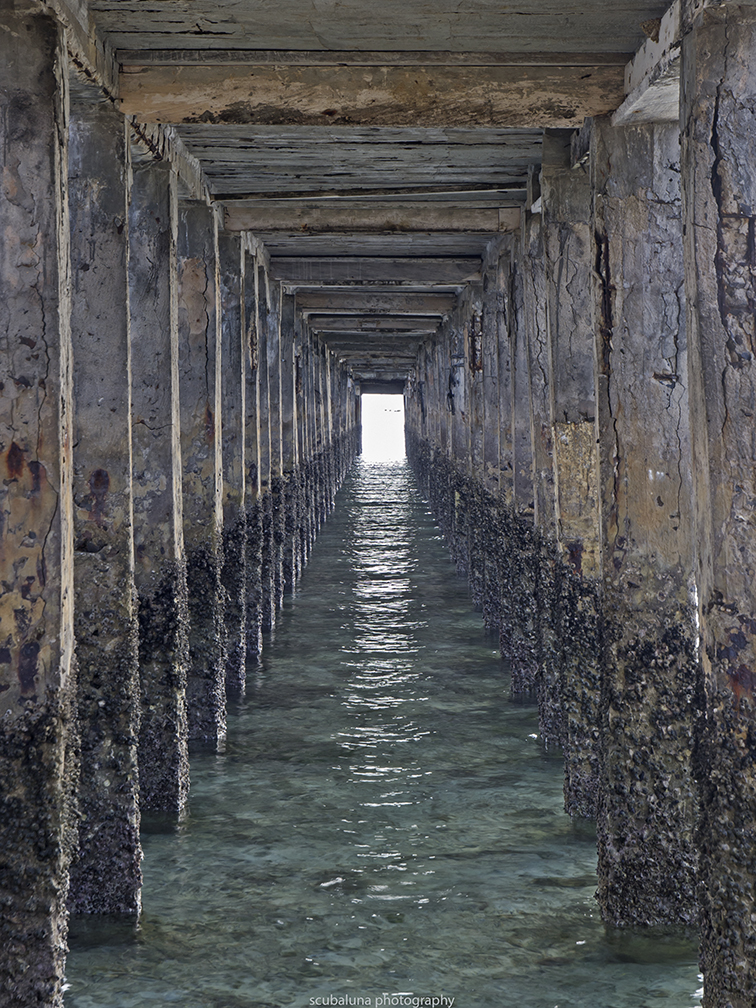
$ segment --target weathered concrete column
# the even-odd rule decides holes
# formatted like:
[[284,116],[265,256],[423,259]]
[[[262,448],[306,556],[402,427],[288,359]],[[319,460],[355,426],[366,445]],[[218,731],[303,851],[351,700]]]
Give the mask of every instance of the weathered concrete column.
[[570,148],[558,133],[545,135],[544,163],[541,179],[547,283],[550,294],[548,306],[552,438],[557,541],[561,561],[555,571],[556,635],[561,644],[559,656],[565,754],[565,807],[569,814],[585,817],[595,816],[598,781],[598,716],[601,681],[598,657],[599,574],[600,570],[598,472],[595,391],[595,353],[592,317],[591,282],[593,263],[590,179],[583,167],[572,169]]
[[260,478],[261,464],[260,374],[259,363],[257,300],[257,265],[254,253],[245,247],[244,285],[243,289],[245,309],[245,456],[246,564],[246,652],[248,660],[257,661],[262,651],[262,499]]
[[271,395],[269,357],[270,325],[268,317],[270,310],[270,293],[267,273],[262,262],[257,263],[257,325],[258,341],[259,439],[260,446],[259,465],[261,496],[260,500],[262,531],[261,588],[261,624],[263,632],[269,632],[274,628],[277,609],[275,602],[275,551],[272,482],[273,469],[272,464]]
[[188,663],[188,606],[183,532],[178,360],[176,240],[177,217],[176,176],[166,164],[153,162],[148,152],[137,161],[133,150],[133,172],[129,222],[132,395],[132,427],[135,576],[139,605],[139,656],[142,704],[139,743],[139,782],[141,811],[180,814],[188,796],[189,774],[187,748],[186,680]]
[[699,833],[701,848],[702,954],[705,1008],[749,1008],[756,988],[756,918],[752,901],[756,877],[756,746],[754,686],[756,682],[756,545],[753,529],[753,502],[756,497],[754,418],[756,411],[755,273],[756,187],[754,164],[756,80],[756,9],[727,3],[693,15],[693,3],[684,26],[682,59],[683,187],[689,338],[689,378],[701,645],[703,713],[697,759],[702,811]]
[[[558,609],[557,568],[558,563],[551,410],[552,399],[548,318],[548,291],[544,250],[543,213],[528,212],[523,213],[521,255],[524,324],[527,335],[526,345],[532,452],[533,537],[532,543],[533,583],[533,602],[530,610],[532,622],[530,652],[535,668],[535,689],[539,710],[539,727],[541,742],[547,750],[559,749],[564,743],[564,735],[559,632],[555,615]],[[543,143],[543,164],[546,171],[549,155],[549,131],[545,131]]]
[[521,242],[512,268],[509,305],[509,347],[512,389],[513,509],[508,548],[510,555],[510,573],[509,588],[512,618],[509,624],[508,655],[512,672],[512,691],[516,694],[535,694],[539,657],[539,624],[537,603],[538,581],[538,554],[535,541],[534,514],[533,453],[529,348],[535,316],[525,301],[526,289],[532,278],[525,275],[530,263],[523,253],[524,237],[521,230]]
[[188,739],[218,747],[226,735],[225,686],[226,646],[224,622],[225,592],[222,583],[222,494],[223,482],[221,428],[221,333],[220,329],[217,219],[215,209],[198,201],[179,202],[178,243],[179,372],[181,419],[183,522],[187,567],[190,661],[187,681]]
[[282,605],[284,592],[283,557],[285,530],[285,495],[282,465],[282,433],[281,300],[282,293],[280,284],[267,278],[268,289],[267,336],[267,351],[269,394],[268,401],[270,440],[271,538],[271,588],[272,594],[270,608],[272,628]]
[[74,463],[75,617],[81,773],[78,793],[79,849],[72,865],[69,910],[88,913],[139,913],[141,883],[137,759],[140,701],[137,618],[132,527],[131,369],[128,285],[128,142],[124,120],[98,92],[83,97],[81,84],[72,103],[69,148],[69,191],[71,211],[72,339],[74,365]]
[[599,900],[604,918],[619,925],[696,921],[694,828],[696,820],[696,797],[691,764],[697,671],[695,623],[691,603],[693,583],[686,342],[679,169],[678,124],[612,128],[606,120],[594,120],[591,155],[598,271],[595,289],[597,308],[598,412],[601,441],[602,609],[601,767],[598,812]]
[[70,854],[75,841],[71,804],[76,775],[74,759],[73,592],[71,373],[67,181],[67,56],[62,30],[34,4],[5,3],[0,14],[0,149],[3,159],[0,192],[0,359],[2,363],[0,412],[0,501],[4,546],[0,564],[0,679],[2,808],[0,812],[0,840],[4,865],[0,954],[0,997],[4,1004],[60,1006],[66,938],[66,901]]
[[280,357],[281,457],[283,489],[284,538],[282,548],[283,588],[290,593],[299,578],[300,568],[298,543],[299,511],[299,470],[298,461],[296,379],[297,327],[295,294],[281,293]]
[[247,642],[246,624],[247,560],[246,457],[246,373],[248,357],[245,327],[245,253],[241,236],[237,233],[220,233],[219,240],[222,384],[223,544],[222,582],[226,595],[225,624],[227,639],[226,691],[238,696],[245,691]]

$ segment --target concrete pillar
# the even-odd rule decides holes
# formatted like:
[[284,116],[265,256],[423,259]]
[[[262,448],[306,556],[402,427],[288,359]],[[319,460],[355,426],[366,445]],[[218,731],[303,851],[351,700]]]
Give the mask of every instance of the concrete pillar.
[[483,550],[484,578],[482,605],[485,626],[490,631],[500,635],[501,623],[501,584],[498,554],[498,517],[500,513],[499,498],[501,482],[500,468],[499,359],[499,328],[498,315],[499,285],[498,281],[499,247],[497,243],[484,267],[483,276],[481,335],[482,339],[483,451],[482,486],[485,497],[485,510],[488,516],[484,533],[486,537]]
[[269,351],[271,332],[268,318],[270,311],[270,294],[267,275],[263,264],[258,261],[257,274],[258,387],[259,398],[260,478],[261,496],[260,500],[262,537],[261,580],[261,625],[263,631],[269,632],[274,628],[276,615],[275,592],[275,572],[276,564],[274,530],[272,485],[273,471],[272,454],[273,436],[271,424],[271,397]]
[[601,439],[602,609],[601,769],[598,814],[599,900],[604,918],[620,925],[696,921],[694,828],[696,820],[696,799],[691,762],[697,672],[695,624],[691,604],[693,582],[686,339],[679,170],[679,132],[677,124],[612,129],[604,119],[594,121],[591,156],[594,197],[594,231],[597,248],[596,296],[599,430]]
[[225,594],[222,583],[223,476],[221,430],[221,334],[220,330],[217,215],[214,209],[199,201],[181,201],[179,205],[178,240],[178,279],[179,367],[181,422],[183,522],[187,564],[190,657],[187,684],[189,739],[213,746],[221,745],[226,733],[225,690],[226,649],[224,622]]
[[296,377],[297,334],[295,295],[282,292],[280,331],[281,335],[280,356],[281,451],[282,467],[284,533],[282,548],[283,588],[290,592],[298,581],[300,567],[299,563],[298,530],[300,520],[299,511],[299,474],[298,459]]
[[124,119],[96,92],[72,100],[69,146],[69,190],[71,217],[72,315],[71,321],[74,368],[73,463],[74,467],[75,621],[81,768],[78,793],[79,849],[72,865],[69,910],[88,913],[139,913],[141,883],[137,759],[140,700],[137,618],[132,528],[131,367],[128,286],[128,143]]
[[522,235],[520,248],[516,250],[511,277],[509,317],[509,347],[512,389],[513,509],[508,545],[510,573],[508,591],[512,614],[508,624],[507,656],[511,665],[513,694],[535,695],[538,668],[539,632],[537,601],[538,556],[534,535],[533,447],[532,434],[529,347],[532,336],[533,314],[525,306],[527,260],[523,254]]
[[551,404],[550,408],[557,542],[560,561],[555,571],[555,636],[561,645],[558,658],[564,716],[565,776],[565,807],[571,815],[595,817],[598,782],[598,717],[601,682],[598,654],[599,575],[600,571],[598,471],[595,392],[595,358],[591,289],[593,262],[590,179],[583,167],[572,168],[569,139],[551,131],[544,137],[544,162],[541,178],[545,257],[549,293],[548,316]]
[[244,287],[245,321],[245,439],[246,573],[246,652],[248,660],[257,661],[262,651],[262,542],[261,439],[259,341],[257,298],[257,263],[253,253],[245,249]]
[[[516,346],[514,332],[517,326],[517,275],[515,239],[510,236],[502,246],[498,264],[498,296],[497,300],[499,380],[500,449],[499,528],[498,547],[496,551],[501,608],[499,630],[501,652],[505,660],[516,663],[518,653],[519,589],[517,569],[521,548],[515,544],[518,536],[515,499],[515,361],[512,354]],[[518,693],[521,681],[515,672],[512,688]]]
[[272,629],[282,605],[284,589],[283,559],[285,530],[285,493],[282,463],[282,386],[281,349],[281,285],[268,279],[267,352],[269,393],[268,401],[270,440],[271,539],[271,591],[270,616]]
[[[521,256],[524,325],[527,333],[527,351],[528,386],[532,443],[533,537],[532,547],[533,579],[531,654],[535,669],[535,688],[539,711],[539,731],[541,742],[547,750],[559,749],[565,741],[559,654],[560,649],[559,630],[554,617],[558,602],[557,579],[556,522],[551,414],[551,375],[549,363],[548,294],[544,248],[543,214],[528,212],[523,214]],[[543,142],[544,165],[549,155],[549,138],[547,130]]]
[[0,776],[3,792],[0,838],[4,867],[0,953],[0,988],[4,1004],[60,1006],[66,937],[66,901],[70,853],[75,842],[71,805],[75,774],[74,759],[73,594],[71,371],[67,183],[67,58],[62,29],[34,6],[4,3],[0,16],[0,91],[4,106],[0,121],[3,181],[0,191],[0,367],[0,515],[4,528],[4,547],[0,563],[0,712]]
[[130,256],[129,260],[131,333],[133,493],[135,569],[139,608],[139,657],[142,703],[139,739],[139,781],[141,811],[180,813],[186,803],[189,781],[187,747],[186,680],[188,661],[188,607],[183,533],[178,362],[176,241],[177,215],[176,176],[166,164],[153,162],[148,154],[133,164],[129,227]]
[[245,692],[247,641],[246,623],[247,561],[246,456],[246,375],[248,356],[246,345],[245,291],[245,253],[241,236],[235,233],[220,233],[219,240],[221,326],[222,463],[223,467],[223,553],[222,582],[226,595],[225,626],[227,638],[226,692],[238,696]]
[[746,1008],[752,1004],[756,981],[756,918],[753,906],[756,865],[753,824],[756,817],[756,736],[754,729],[756,666],[756,544],[753,532],[753,502],[756,497],[755,445],[756,365],[754,246],[756,230],[756,177],[754,173],[754,105],[756,101],[756,9],[727,3],[696,13],[692,3],[683,34],[681,120],[683,124],[682,180],[689,335],[689,378],[698,578],[703,710],[697,756],[702,811],[699,833],[701,849],[702,951],[705,1008]]

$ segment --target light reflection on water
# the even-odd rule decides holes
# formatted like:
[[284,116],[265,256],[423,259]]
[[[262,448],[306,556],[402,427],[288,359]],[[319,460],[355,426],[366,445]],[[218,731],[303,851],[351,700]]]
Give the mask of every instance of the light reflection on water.
[[509,701],[506,673],[452,566],[426,508],[415,494],[405,462],[372,467],[363,462],[354,470],[320,539],[297,596],[291,600],[247,699],[231,717],[228,747],[223,755],[194,758],[190,812],[179,829],[145,835],[145,910],[139,930],[75,921],[66,1008],[176,1004],[191,1008],[273,1008],[309,1005],[316,996],[371,997],[393,991],[454,998],[460,1008],[691,1008],[699,1004],[694,947],[681,935],[605,934],[595,907],[595,843],[588,826],[571,824],[562,811],[562,762],[539,751],[533,707]]

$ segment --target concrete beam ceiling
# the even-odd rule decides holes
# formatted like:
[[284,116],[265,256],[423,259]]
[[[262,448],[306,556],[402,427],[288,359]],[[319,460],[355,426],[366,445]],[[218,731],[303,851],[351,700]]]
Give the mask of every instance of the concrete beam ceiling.
[[116,52],[112,75],[122,109],[141,123],[141,132],[168,129],[198,166],[211,196],[224,206],[227,230],[253,232],[270,257],[271,276],[288,286],[313,329],[343,354],[382,334],[381,353],[390,354],[427,336],[454,304],[454,292],[480,279],[481,260],[492,240],[519,227],[530,175],[539,172],[542,127],[579,128],[585,116],[615,111],[625,98],[624,68],[646,38],[641,25],[665,14],[668,0],[581,0],[524,0],[515,7],[480,0],[425,0],[422,4],[385,0],[378,11],[366,0],[303,4],[298,0],[76,0],[54,0],[80,12],[79,35],[95,40],[100,52]]

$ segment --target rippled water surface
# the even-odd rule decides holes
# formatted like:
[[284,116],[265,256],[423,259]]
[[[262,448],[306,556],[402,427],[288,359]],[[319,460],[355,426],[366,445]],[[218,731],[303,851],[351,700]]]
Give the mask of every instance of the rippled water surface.
[[176,1004],[188,1008],[270,1008],[309,1005],[330,996],[373,1006],[383,993],[452,998],[459,1008],[691,1008],[700,1004],[694,947],[681,936],[606,935],[595,906],[595,842],[588,825],[573,826],[562,811],[562,761],[539,750],[535,709],[509,700],[507,672],[487,637],[404,462],[380,465],[358,462],[339,496],[337,510],[322,531],[296,597],[290,600],[246,699],[232,714],[226,752],[193,758],[190,811],[180,827],[144,835],[145,911],[138,930],[114,923],[74,921],[66,1008]]

